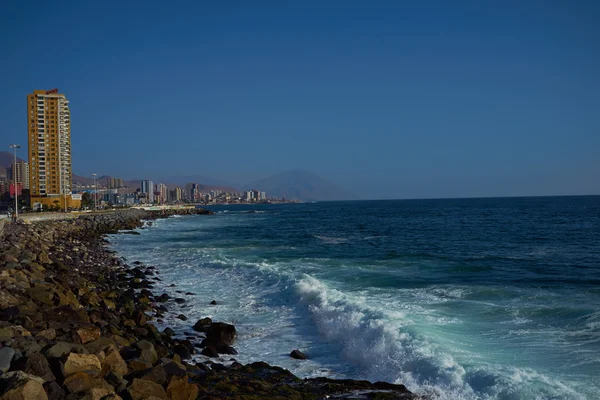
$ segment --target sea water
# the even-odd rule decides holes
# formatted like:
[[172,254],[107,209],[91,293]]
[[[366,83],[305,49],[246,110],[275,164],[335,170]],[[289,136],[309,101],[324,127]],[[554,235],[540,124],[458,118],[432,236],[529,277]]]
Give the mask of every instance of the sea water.
[[[216,215],[180,217],[154,221],[151,227],[139,230],[141,235],[113,235],[111,245],[130,262],[138,260],[158,268],[162,280],[155,291],[187,299],[183,306],[173,304],[171,308],[188,316],[188,322],[171,317],[164,323],[180,333],[188,331],[196,320],[205,316],[235,324],[239,334],[236,358],[243,363],[262,360],[285,368],[302,377],[323,376],[403,383],[412,391],[443,399],[600,399],[600,196],[568,197],[337,202],[275,205],[229,205],[210,207]],[[294,360],[288,355],[295,348],[307,353],[309,360]]]

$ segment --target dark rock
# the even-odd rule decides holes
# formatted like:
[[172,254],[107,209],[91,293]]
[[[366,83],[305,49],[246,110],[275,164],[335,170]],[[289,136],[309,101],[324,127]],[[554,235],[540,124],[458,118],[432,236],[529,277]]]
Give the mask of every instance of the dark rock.
[[295,349],[297,350],[293,350],[290,354],[290,357],[301,360],[303,360],[307,359],[307,356],[299,350]]
[[216,300],[212,300],[210,303],[210,305],[217,305],[217,304]]
[[180,314],[176,317],[179,319],[183,321],[186,321],[188,319],[184,314]]
[[65,390],[64,390],[57,382],[53,381],[45,384],[44,387],[48,397],[48,400],[64,400],[66,396]]
[[28,356],[20,358],[18,361],[14,362],[11,368],[13,370],[20,370],[26,373],[36,376],[40,377],[46,382],[52,381],[56,379],[51,369],[48,361],[45,356],[40,353],[33,353]]
[[189,349],[184,345],[180,344],[173,346],[173,352],[181,357],[181,359],[190,359],[191,357],[191,353]]
[[230,346],[235,342],[236,336],[236,330],[233,325],[221,322],[217,322],[210,325],[206,333],[206,341],[211,344],[218,348],[225,345]]
[[207,346],[202,350],[201,354],[208,357],[218,357],[219,355],[217,349],[213,346]]
[[10,369],[11,365],[11,361],[12,361],[15,354],[15,351],[10,347],[2,347],[4,348],[0,348],[0,373],[5,373]]
[[212,323],[212,321],[210,318],[206,317],[199,320],[194,324],[193,328],[195,331],[202,332],[207,332],[209,328]]
[[220,354],[224,354],[235,355],[239,353],[232,347],[227,345],[226,345],[218,347],[216,351]]
[[174,301],[179,304],[181,304],[185,303],[185,299],[181,298],[175,298],[175,300]]

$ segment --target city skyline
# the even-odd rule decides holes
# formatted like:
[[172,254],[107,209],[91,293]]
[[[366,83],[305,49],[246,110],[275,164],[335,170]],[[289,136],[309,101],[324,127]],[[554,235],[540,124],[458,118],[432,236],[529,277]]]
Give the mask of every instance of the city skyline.
[[[599,29],[595,23],[600,13],[597,4],[508,4],[492,7],[463,2],[448,5],[439,1],[426,5],[346,3],[343,7],[308,2],[291,6],[191,5],[188,11],[153,4],[143,9],[126,4],[115,13],[112,3],[47,6],[44,2],[31,9],[10,1],[2,18],[2,49],[7,58],[0,70],[8,78],[0,104],[5,142],[27,144],[22,96],[36,89],[59,87],[73,103],[73,170],[88,177],[93,173],[139,179],[146,177],[158,182],[169,176],[197,174],[238,185],[287,170],[309,170],[365,198],[491,197],[495,196],[599,194],[600,163],[595,150],[600,147],[598,108]],[[40,14],[50,19],[65,14],[68,22],[55,32],[62,47],[42,46],[36,55],[45,61],[45,69],[34,66],[26,49],[33,48],[38,37],[20,22]]]

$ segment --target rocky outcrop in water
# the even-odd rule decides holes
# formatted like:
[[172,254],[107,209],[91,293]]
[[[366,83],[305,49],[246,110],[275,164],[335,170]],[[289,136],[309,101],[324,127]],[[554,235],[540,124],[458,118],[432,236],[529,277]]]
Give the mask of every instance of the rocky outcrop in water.
[[159,279],[155,268],[136,263],[128,266],[104,246],[103,234],[141,227],[145,220],[166,217],[174,213],[210,214],[208,212],[189,209],[176,211],[158,211],[130,210],[105,214],[85,215],[76,220],[40,222],[31,225],[7,223],[0,244],[0,400],[25,399],[86,399],[90,400],[145,399],[210,399],[227,398],[250,399],[315,399],[333,396],[358,398],[403,399],[415,398],[404,386],[360,381],[340,381],[324,379],[300,380],[288,371],[261,362],[244,366],[234,361],[225,365],[200,356],[197,349],[209,357],[237,353],[233,347],[237,332],[233,325],[202,319],[189,328],[205,336],[204,343],[193,343],[194,337],[177,337],[171,328],[157,329],[157,321],[169,311],[165,305],[178,306],[167,294],[152,292]]

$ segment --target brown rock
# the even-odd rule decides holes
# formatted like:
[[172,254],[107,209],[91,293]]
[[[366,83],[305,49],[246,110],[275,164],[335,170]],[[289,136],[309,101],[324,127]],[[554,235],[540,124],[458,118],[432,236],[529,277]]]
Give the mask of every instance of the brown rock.
[[5,337],[12,338],[20,336],[31,336],[31,333],[26,329],[19,325],[8,325],[4,326],[0,326],[0,337]]
[[139,371],[151,368],[153,366],[152,365],[140,359],[135,358],[137,359],[128,360],[127,364],[130,369],[134,371]]
[[14,362],[11,368],[14,370],[20,370],[28,374],[40,377],[46,382],[53,381],[56,379],[45,356],[40,353],[35,352]]
[[121,397],[114,393],[114,390],[105,388],[92,388],[87,390],[85,395],[81,400],[122,400]]
[[4,374],[0,376],[0,386],[5,388],[4,394],[0,396],[0,400],[26,400],[31,399],[48,400],[48,397],[43,387],[43,379],[20,371],[15,371]]
[[94,373],[100,373],[102,368],[101,369],[101,364],[97,356],[92,354],[83,354],[69,353],[63,367],[63,373],[66,377],[77,372],[82,372],[84,371]]
[[53,328],[49,328],[39,332],[35,335],[36,339],[40,339],[41,338],[49,340],[54,340],[56,337],[56,329]]
[[145,400],[154,397],[158,399],[166,399],[167,397],[166,393],[162,386],[154,382],[148,380],[142,379],[134,379],[132,384],[127,388],[127,391],[133,400]]
[[12,306],[17,305],[21,302],[12,295],[6,291],[4,290],[0,290],[0,304],[4,307]]
[[293,350],[290,354],[290,357],[301,360],[303,360],[307,359],[307,356],[299,350],[295,349],[297,350]]
[[90,325],[90,326],[80,328],[76,331],[79,338],[82,344],[85,344],[96,340],[100,338],[101,334],[100,329],[94,326]]
[[145,340],[141,340],[136,343],[136,345],[141,351],[140,359],[152,365],[153,365],[157,362],[158,358],[156,351],[153,344]]
[[67,377],[64,381],[63,385],[68,389],[70,393],[78,393],[86,391],[93,388],[97,388],[109,390],[109,392],[114,392],[113,387],[109,385],[106,381],[97,374],[80,371],[73,374]]
[[122,376],[126,374],[128,370],[127,365],[116,348],[117,347],[110,345],[105,352],[105,359],[101,362],[102,368],[102,374],[105,375],[111,372],[118,376]]
[[195,400],[198,394],[199,389],[197,385],[188,383],[187,377],[172,377],[167,388],[166,392],[169,399],[174,400]]
[[211,318],[207,317],[199,320],[194,324],[193,328],[195,331],[202,332],[206,332],[212,323],[212,322]]

